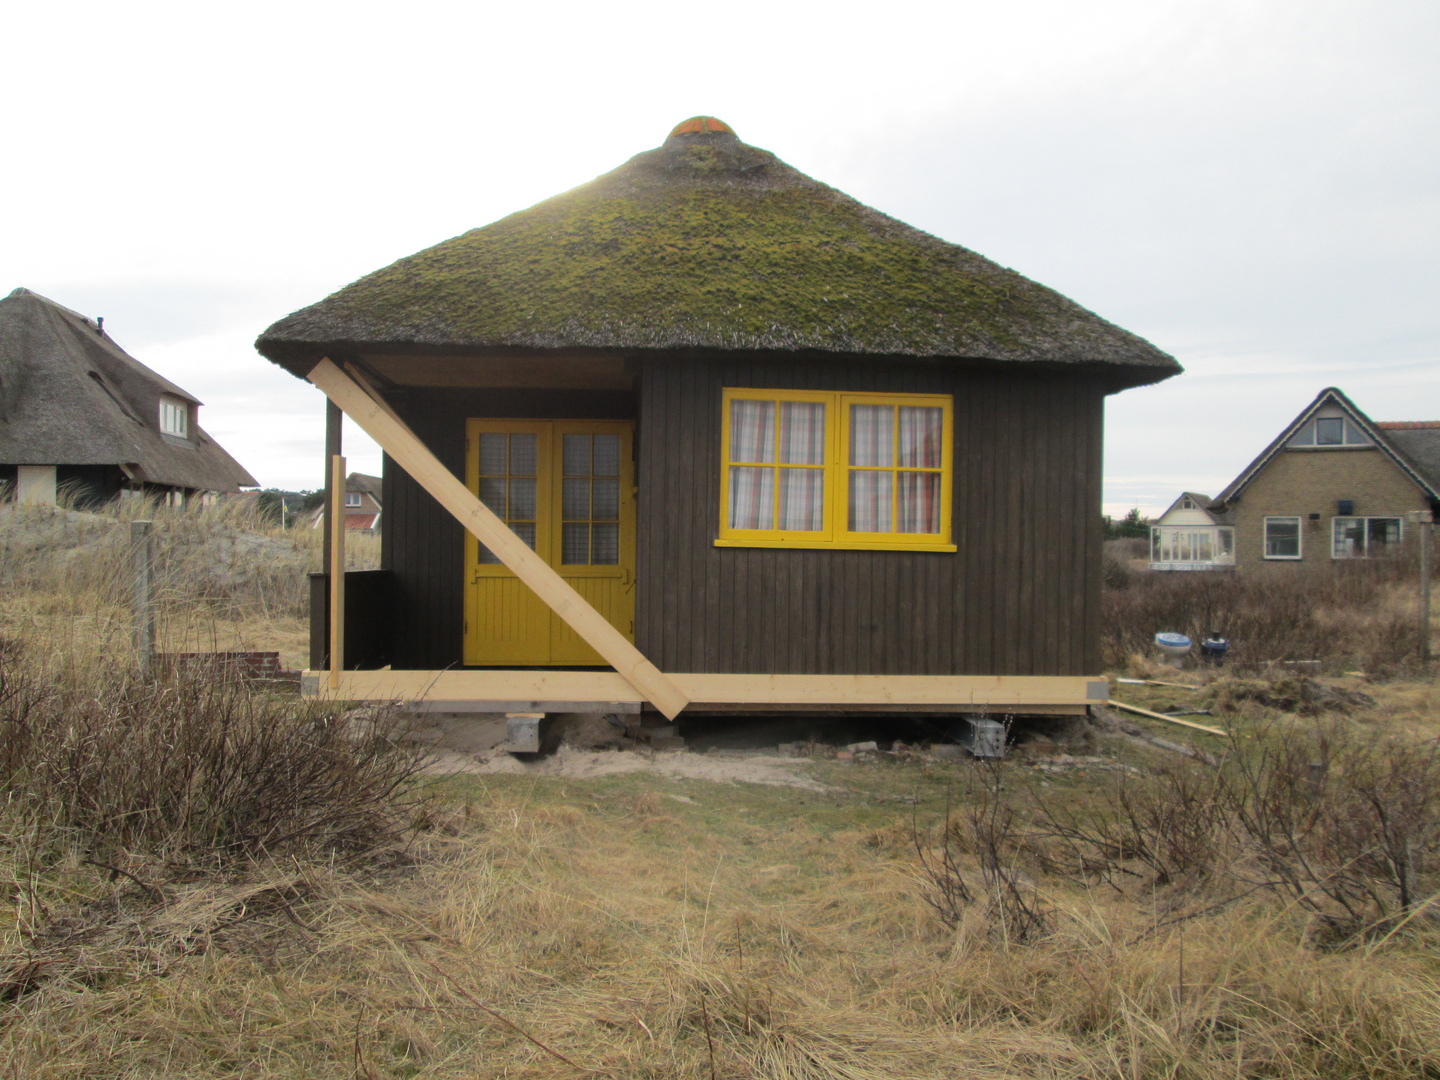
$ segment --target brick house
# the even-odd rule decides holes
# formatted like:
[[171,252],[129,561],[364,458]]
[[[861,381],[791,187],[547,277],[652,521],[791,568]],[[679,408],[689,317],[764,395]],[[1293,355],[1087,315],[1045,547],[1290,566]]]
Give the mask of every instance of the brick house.
[[1408,540],[1416,527],[1408,514],[1440,509],[1440,421],[1373,422],[1338,388],[1327,388],[1318,395],[1241,474],[1208,505],[1211,515],[1234,528],[1235,564],[1239,568],[1379,557]]

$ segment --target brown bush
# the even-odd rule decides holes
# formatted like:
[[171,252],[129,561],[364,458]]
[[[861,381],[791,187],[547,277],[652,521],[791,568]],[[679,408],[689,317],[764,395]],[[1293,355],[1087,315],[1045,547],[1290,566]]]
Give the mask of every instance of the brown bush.
[[0,835],[9,851],[43,863],[76,849],[99,861],[119,852],[155,854],[172,861],[221,865],[294,850],[361,850],[394,838],[414,811],[412,784],[425,760],[383,714],[360,719],[315,704],[258,690],[239,678],[214,671],[174,672],[159,680],[138,677],[131,668],[101,665],[58,672],[28,658],[26,648],[0,650]]
[[1399,557],[1381,562],[1310,567],[1274,572],[1140,573],[1107,562],[1102,600],[1102,648],[1106,666],[1123,668],[1131,654],[1152,654],[1154,634],[1164,631],[1181,632],[1198,641],[1215,632],[1231,642],[1227,665],[1250,671],[1281,660],[1319,660],[1328,671],[1360,669],[1373,674],[1391,674],[1412,664],[1418,641],[1414,564]]

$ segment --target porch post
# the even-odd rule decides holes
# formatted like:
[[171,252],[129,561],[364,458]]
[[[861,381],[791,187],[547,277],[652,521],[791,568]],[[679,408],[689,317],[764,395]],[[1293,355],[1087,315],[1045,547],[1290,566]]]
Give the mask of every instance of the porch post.
[[330,560],[327,566],[329,576],[330,686],[337,689],[344,666],[345,587],[345,458],[337,454],[330,458],[329,485],[331,496],[327,504],[328,518],[327,538],[330,550]]

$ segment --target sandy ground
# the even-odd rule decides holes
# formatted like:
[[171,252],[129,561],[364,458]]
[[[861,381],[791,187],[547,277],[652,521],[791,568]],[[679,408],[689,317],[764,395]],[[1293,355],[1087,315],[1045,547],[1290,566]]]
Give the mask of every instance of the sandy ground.
[[432,746],[435,759],[429,771],[440,774],[494,775],[498,774],[577,778],[644,772],[670,778],[779,785],[819,791],[827,788],[804,774],[812,762],[802,758],[782,758],[774,751],[726,750],[700,754],[679,750],[652,750],[648,748],[584,748],[563,742],[553,754],[522,760],[503,749],[507,731],[503,717],[483,714],[472,717],[430,717],[416,733],[422,741]]

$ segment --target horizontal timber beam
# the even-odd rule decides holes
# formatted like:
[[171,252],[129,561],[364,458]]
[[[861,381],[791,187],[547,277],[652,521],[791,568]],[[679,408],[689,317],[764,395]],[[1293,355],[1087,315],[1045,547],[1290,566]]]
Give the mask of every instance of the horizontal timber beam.
[[[307,377],[396,462],[605,660],[615,669],[617,680],[625,685],[625,692],[592,694],[570,693],[559,695],[566,699],[597,698],[621,700],[637,694],[672,720],[689,702],[684,693],[485,505],[431,453],[388,406],[331,361],[323,358]],[[476,696],[488,699],[542,698],[542,694],[492,693]],[[470,696],[449,694],[447,698]]]
[[[1082,676],[934,676],[671,674],[667,675],[694,706],[716,705],[736,709],[791,706],[805,708],[843,707],[881,711],[899,708],[947,709],[954,712],[1074,709],[1101,700],[1096,684],[1104,680]],[[347,700],[462,703],[467,702],[527,701],[540,710],[547,702],[570,703],[579,701],[640,702],[645,699],[617,673],[600,671],[472,670],[434,671],[352,671],[342,673],[338,688],[325,688],[326,695]]]

